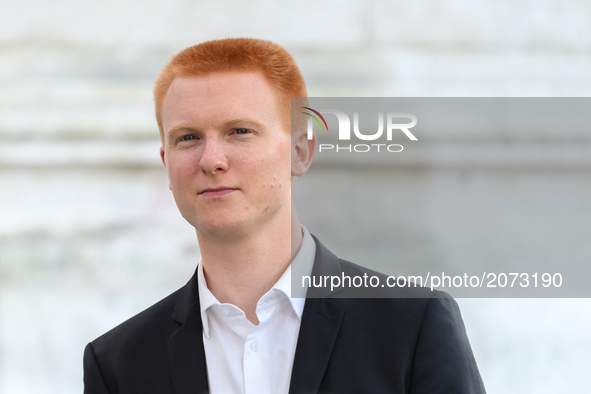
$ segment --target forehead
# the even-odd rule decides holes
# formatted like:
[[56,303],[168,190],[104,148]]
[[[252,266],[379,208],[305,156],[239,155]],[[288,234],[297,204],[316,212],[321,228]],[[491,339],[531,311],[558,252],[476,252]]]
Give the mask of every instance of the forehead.
[[233,71],[208,74],[201,76],[177,77],[171,85],[164,101],[162,111],[162,117],[164,130],[168,130],[179,123],[209,123],[231,119],[250,118],[254,117],[261,122],[272,122],[279,119],[278,94],[261,72],[250,71],[246,72],[237,72]]

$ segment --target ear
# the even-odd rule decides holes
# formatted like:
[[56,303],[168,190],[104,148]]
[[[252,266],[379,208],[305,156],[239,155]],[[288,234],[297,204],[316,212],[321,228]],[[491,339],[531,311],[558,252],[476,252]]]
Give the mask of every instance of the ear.
[[160,156],[163,164],[166,169],[165,153],[164,150],[164,146],[161,146],[160,149]]
[[[160,156],[163,164],[165,168],[167,168],[166,165],[165,155],[164,146],[161,146],[160,149]],[[172,190],[170,183],[169,184],[169,189]]]
[[295,135],[292,136],[292,176],[298,177],[303,175],[308,171],[314,156],[316,149],[316,138],[314,134],[312,134],[312,139],[308,139],[306,130],[293,131]]

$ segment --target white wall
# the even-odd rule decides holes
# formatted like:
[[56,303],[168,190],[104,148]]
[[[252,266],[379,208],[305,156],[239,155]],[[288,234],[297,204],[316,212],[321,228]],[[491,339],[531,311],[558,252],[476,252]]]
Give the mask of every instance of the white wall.
[[[307,80],[310,96],[589,96],[591,92],[591,3],[583,1],[378,1],[168,1],[23,1],[0,4],[0,394],[27,393],[76,393],[82,390],[82,349],[87,342],[186,283],[200,255],[193,232],[176,211],[158,155],[159,140],[152,109],[151,85],[164,62],[178,50],[203,40],[235,36],[251,36],[274,40],[292,51]],[[460,299],[460,306],[489,393],[590,392],[591,383],[583,374],[591,368],[590,300],[520,300]],[[462,177],[470,167],[448,171],[408,166],[396,172],[401,190],[428,198],[431,189],[463,180],[481,196],[488,188],[514,184],[519,197],[531,198],[541,189],[558,199],[562,193],[579,196],[576,204],[564,209],[574,227],[591,221],[590,167],[585,164],[556,172],[552,166],[541,165],[528,172],[478,172]],[[421,216],[416,228],[401,226],[398,238],[429,248],[440,245],[466,265],[478,254],[462,253],[462,244],[446,232],[444,212]],[[323,177],[346,177],[347,173],[321,168],[320,174],[298,182],[297,198],[303,199]],[[569,260],[590,254],[581,251],[589,234],[579,234],[581,241],[558,257]],[[304,205],[302,214],[314,228],[313,209]],[[589,148],[591,135],[582,135],[574,143]],[[431,238],[421,238],[414,229],[430,229]],[[482,220],[495,222],[497,212],[493,210]],[[498,258],[519,259],[516,252]],[[426,187],[416,187],[427,173]],[[540,238],[541,248],[554,240]],[[558,133],[554,143],[567,144],[563,141]]]

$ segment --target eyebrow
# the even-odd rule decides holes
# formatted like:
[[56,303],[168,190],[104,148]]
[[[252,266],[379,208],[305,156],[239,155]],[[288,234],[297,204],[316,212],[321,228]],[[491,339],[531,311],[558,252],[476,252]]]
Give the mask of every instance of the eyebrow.
[[[227,121],[223,123],[222,127],[228,127],[239,124],[251,124],[258,128],[264,128],[263,124],[251,118],[238,118],[232,119]],[[184,124],[179,124],[181,125],[175,126],[168,131],[167,135],[171,136],[181,130],[185,130],[198,131],[191,126]]]
[[194,130],[194,129],[187,125],[182,124],[177,126],[176,126],[167,131],[167,135],[172,135],[176,133],[181,130],[187,129],[188,130]]
[[224,126],[230,126],[242,123],[252,124],[256,126],[257,127],[261,128],[265,127],[259,122],[253,119],[249,118],[239,118],[235,119],[232,119],[224,123]]

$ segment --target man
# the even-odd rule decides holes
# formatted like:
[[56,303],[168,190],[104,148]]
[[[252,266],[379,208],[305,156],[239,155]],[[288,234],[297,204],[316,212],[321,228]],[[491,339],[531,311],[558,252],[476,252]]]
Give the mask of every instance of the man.
[[[300,225],[290,196],[294,180],[307,171],[314,155],[316,139],[308,140],[304,128],[291,129],[291,97],[306,97],[305,82],[292,57],[282,47],[266,41],[250,39],[230,39],[206,42],[180,52],[163,68],[155,87],[156,115],[162,139],[161,157],[168,174],[171,190],[182,216],[195,227],[202,257],[194,276],[183,288],[90,343],[84,353],[85,393],[307,393],[479,393],[484,391],[456,303],[437,291],[424,298],[351,298],[357,294],[312,287],[307,295],[314,298],[291,298],[291,268],[297,266],[299,275],[362,275],[371,271],[338,259]],[[425,297],[425,289],[415,289],[394,297]]]

